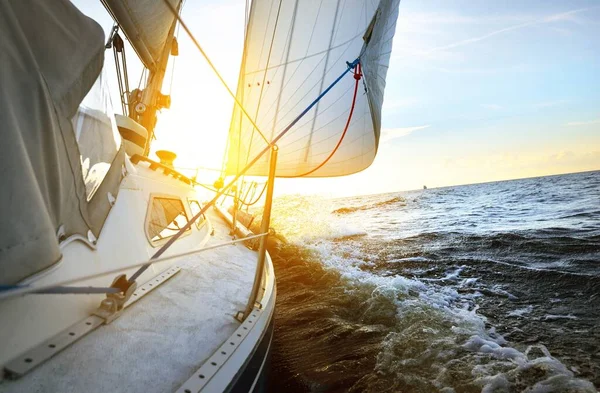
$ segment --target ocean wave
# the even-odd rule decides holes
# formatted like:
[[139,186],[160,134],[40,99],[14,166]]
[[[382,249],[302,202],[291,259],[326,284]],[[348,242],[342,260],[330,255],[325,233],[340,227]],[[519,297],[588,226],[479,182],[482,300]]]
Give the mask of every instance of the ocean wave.
[[[334,201],[294,196],[276,203],[274,225],[289,241],[273,253],[279,292],[276,325],[274,361],[278,384],[273,391],[365,391],[369,392],[414,391],[526,391],[530,392],[561,391],[586,392],[595,390],[592,383],[600,384],[599,334],[596,328],[600,315],[596,303],[600,296],[600,227],[597,219],[581,212],[597,211],[595,204],[599,181],[583,195],[580,188],[560,188],[567,180],[577,185],[575,174],[570,178],[528,179],[516,183],[506,182],[403,193],[400,200],[397,195],[369,196]],[[350,214],[368,210],[367,214]]]
[[509,317],[521,317],[527,314],[529,314],[533,311],[533,307],[532,305],[528,305],[528,306],[521,308],[513,310],[506,315]]
[[595,231],[588,235],[581,233],[577,236],[568,236],[567,232],[557,228],[531,231],[482,234],[477,234],[451,231],[441,232],[424,232],[404,237],[396,237],[394,246],[408,254],[422,253],[426,249],[425,255],[429,255],[435,259],[446,258],[472,260],[481,260],[505,263],[530,269],[547,270],[552,270],[579,275],[597,275],[600,271],[600,264],[597,257],[600,253],[600,238]]
[[[543,386],[559,391],[567,386],[574,392],[591,392],[596,390],[590,382],[580,379],[542,346],[528,347],[523,351],[511,346],[478,310],[475,294],[461,293],[452,287],[399,275],[381,276],[363,268],[370,262],[347,243],[315,242],[312,246],[287,244],[285,251],[274,256],[282,300],[276,322],[282,330],[295,328],[276,339],[291,359],[279,358],[276,367],[286,368],[290,374],[299,375],[310,390],[387,392],[397,391],[456,391],[474,390],[491,391],[501,383],[508,390],[536,390]],[[464,269],[454,269],[443,278],[474,286],[476,281],[459,280]]]
[[390,199],[384,201],[365,204],[364,205],[344,207],[338,208],[332,211],[333,214],[343,215],[344,214],[349,214],[358,211],[374,209],[384,207],[390,205],[398,205],[402,206],[406,205],[406,199],[400,196],[397,196]]

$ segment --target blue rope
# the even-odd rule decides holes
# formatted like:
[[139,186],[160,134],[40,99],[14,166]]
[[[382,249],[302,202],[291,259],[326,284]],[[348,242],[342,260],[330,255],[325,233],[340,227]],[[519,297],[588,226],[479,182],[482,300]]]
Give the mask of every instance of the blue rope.
[[275,138],[271,142],[267,149],[264,150],[260,153],[258,158],[268,150],[280,139],[307,113],[343,78],[346,74],[352,70],[359,64],[360,58],[355,59],[352,63],[346,62],[347,68],[335,81],[330,84],[328,88],[324,91],[295,119]]
[[[219,198],[265,154],[307,113],[348,73],[356,67],[360,61],[360,57],[352,62],[346,62],[348,68],[334,81],[305,109],[282,131],[250,162],[236,175],[232,181],[218,191],[214,198],[209,202],[193,217],[152,256],[150,260],[159,258],[184,232],[216,202]],[[60,286],[37,291],[31,293],[58,294],[113,293],[122,292],[116,288],[78,287]],[[138,269],[128,280],[131,284],[143,273],[150,267],[153,262],[149,262]],[[22,289],[29,286],[14,285],[12,286],[0,286],[0,292]]]
[[[350,63],[347,62],[347,69],[334,81],[303,111],[282,131],[251,161],[226,185],[216,194],[214,198],[203,207],[200,212],[193,217],[153,255],[150,260],[158,258],[201,216],[207,211],[209,207],[213,205],[219,198],[265,154],[270,151],[281,138],[307,113],[348,73],[356,67],[360,61],[360,57]],[[152,263],[151,261],[136,271],[129,280],[129,282],[135,281]]]

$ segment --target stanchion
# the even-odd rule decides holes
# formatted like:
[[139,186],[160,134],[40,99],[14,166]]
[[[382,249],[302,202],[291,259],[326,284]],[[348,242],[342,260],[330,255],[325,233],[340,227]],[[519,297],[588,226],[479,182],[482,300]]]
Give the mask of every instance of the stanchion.
[[[252,312],[255,305],[259,291],[262,285],[266,255],[267,241],[268,235],[261,237],[258,254],[257,264],[252,292],[250,296],[242,318],[237,318],[243,320]],[[270,164],[269,175],[267,183],[266,197],[262,217],[260,233],[269,233],[271,211],[276,168],[278,146],[272,146],[270,153]]]

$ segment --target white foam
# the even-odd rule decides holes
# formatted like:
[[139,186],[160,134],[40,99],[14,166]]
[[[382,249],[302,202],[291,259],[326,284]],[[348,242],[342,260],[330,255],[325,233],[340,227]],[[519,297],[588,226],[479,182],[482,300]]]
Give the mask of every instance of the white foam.
[[514,310],[508,313],[507,316],[512,317],[520,317],[526,314],[528,314],[532,312],[533,311],[533,307],[532,305],[528,305],[528,306]]
[[[529,368],[536,367],[544,370],[545,379],[537,382],[531,381],[528,392],[543,392],[550,387],[556,391],[568,386],[576,387],[580,391],[595,391],[591,382],[575,378],[574,374],[558,360],[551,356],[545,347],[539,348],[545,356],[535,359],[529,359],[530,351],[522,352],[510,346],[503,336],[497,333],[494,328],[486,329],[486,318],[477,313],[478,307],[472,300],[476,295],[465,296],[452,287],[397,275],[384,277],[362,269],[365,265],[370,263],[362,251],[347,243],[335,243],[324,240],[305,244],[320,254],[322,264],[339,272],[344,280],[348,280],[349,290],[372,285],[371,299],[367,302],[373,302],[366,312],[379,305],[375,300],[382,296],[393,301],[396,305],[396,315],[399,321],[415,313],[415,310],[438,313],[438,318],[452,322],[451,331],[455,336],[438,338],[445,333],[427,326],[419,328],[426,336],[432,336],[468,350],[474,354],[473,375],[475,384],[481,386],[482,392],[510,391],[513,384]],[[376,370],[396,369],[398,362],[394,341],[399,339],[397,333],[390,333],[378,358]],[[463,267],[459,267],[437,281],[459,281]],[[511,316],[520,316],[533,312],[533,305],[512,311]],[[511,298],[515,296],[496,285],[491,289],[492,293]],[[486,366],[478,365],[475,360],[482,356],[489,356],[492,360]],[[400,363],[406,366],[414,366],[414,362],[419,363],[418,359],[401,359]],[[474,286],[477,278],[460,281],[460,285]],[[574,316],[548,316],[552,318],[571,318]],[[436,382],[440,389],[448,387]],[[467,338],[460,344],[460,337]],[[433,352],[437,349],[427,349]]]
[[490,377],[483,377],[476,380],[479,384],[483,385],[481,393],[487,393],[506,392],[510,391],[510,387],[511,385],[508,380],[503,374],[498,374]]
[[409,257],[393,259],[388,262],[427,262],[431,261],[430,259],[420,256],[416,256],[414,257]]
[[[346,218],[340,217],[330,214],[323,214],[323,211],[332,210],[333,206],[330,200],[318,197],[313,197],[309,201],[303,196],[284,196],[274,200],[272,218],[272,225],[277,228],[285,228],[285,235],[288,240],[294,243],[307,244],[324,239],[332,240],[358,236],[362,236],[368,234],[365,230],[350,223]],[[298,211],[302,211],[302,214],[297,214]]]
[[551,320],[566,319],[575,320],[579,319],[579,318],[571,314],[562,315],[548,314],[544,316],[544,320]]
[[[544,379],[540,381],[531,381],[527,391],[541,392],[550,385],[557,391],[564,386],[578,386],[581,391],[595,391],[591,383],[575,378],[574,374],[544,348],[540,349],[543,357],[535,359],[529,359],[532,353],[529,349],[524,353],[510,346],[505,339],[492,328],[486,328],[487,319],[477,312],[478,307],[473,300],[482,295],[478,292],[459,293],[456,288],[475,288],[478,278],[460,278],[464,267],[459,267],[449,272],[442,278],[430,280],[410,278],[399,275],[380,276],[363,267],[374,264],[379,255],[368,255],[350,242],[333,242],[328,240],[365,233],[338,216],[322,214],[324,207],[320,203],[303,204],[301,217],[289,213],[282,219],[288,240],[308,248],[317,253],[322,264],[327,268],[337,271],[346,282],[347,292],[358,292],[368,290],[364,314],[377,313],[384,302],[394,305],[399,326],[405,321],[432,321],[429,325],[405,326],[396,331],[392,326],[382,345],[382,349],[377,358],[376,372],[396,374],[401,378],[406,372],[406,367],[420,367],[425,359],[436,359],[422,366],[431,367],[436,376],[432,376],[432,381],[438,390],[450,392],[454,389],[443,382],[445,373],[452,374],[450,363],[457,361],[464,362],[466,367],[472,367],[473,383],[480,386],[483,392],[512,391],[516,381],[521,379],[528,368],[537,367],[543,370]],[[405,352],[415,336],[422,340],[430,340],[428,348],[421,348],[415,355]],[[512,299],[517,298],[498,285],[485,290],[496,295]],[[521,316],[531,312],[534,308],[529,306],[512,312],[512,316]],[[391,262],[424,261],[422,257],[396,259]],[[397,351],[404,351],[404,355],[400,359]],[[449,281],[457,283],[452,286],[446,285]],[[314,211],[316,205],[319,211]]]
[[490,339],[486,339],[478,335],[474,335],[462,346],[473,351],[489,354],[499,359],[510,359],[519,362],[523,362],[526,358],[524,354],[514,348],[508,347],[503,347],[495,341]]
[[464,266],[460,266],[453,270],[454,271],[447,272],[445,276],[441,278],[433,278],[421,279],[424,281],[434,282],[435,281],[457,281],[464,268]]
[[474,277],[470,278],[467,278],[462,280],[461,285],[463,287],[471,287],[475,285],[479,279],[480,278]]

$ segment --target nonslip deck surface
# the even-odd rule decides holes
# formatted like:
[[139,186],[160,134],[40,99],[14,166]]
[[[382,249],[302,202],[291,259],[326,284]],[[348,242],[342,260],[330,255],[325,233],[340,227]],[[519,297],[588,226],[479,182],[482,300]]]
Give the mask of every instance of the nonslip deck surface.
[[[239,243],[183,258],[176,264],[182,268],[178,274],[126,310],[123,315],[111,324],[100,327],[18,380],[0,382],[0,392],[156,392],[166,392],[176,390],[232,333],[240,324],[233,318],[237,311],[244,309],[252,286],[257,254]],[[207,246],[230,241],[229,230],[221,219],[211,212],[209,218],[215,230]]]

